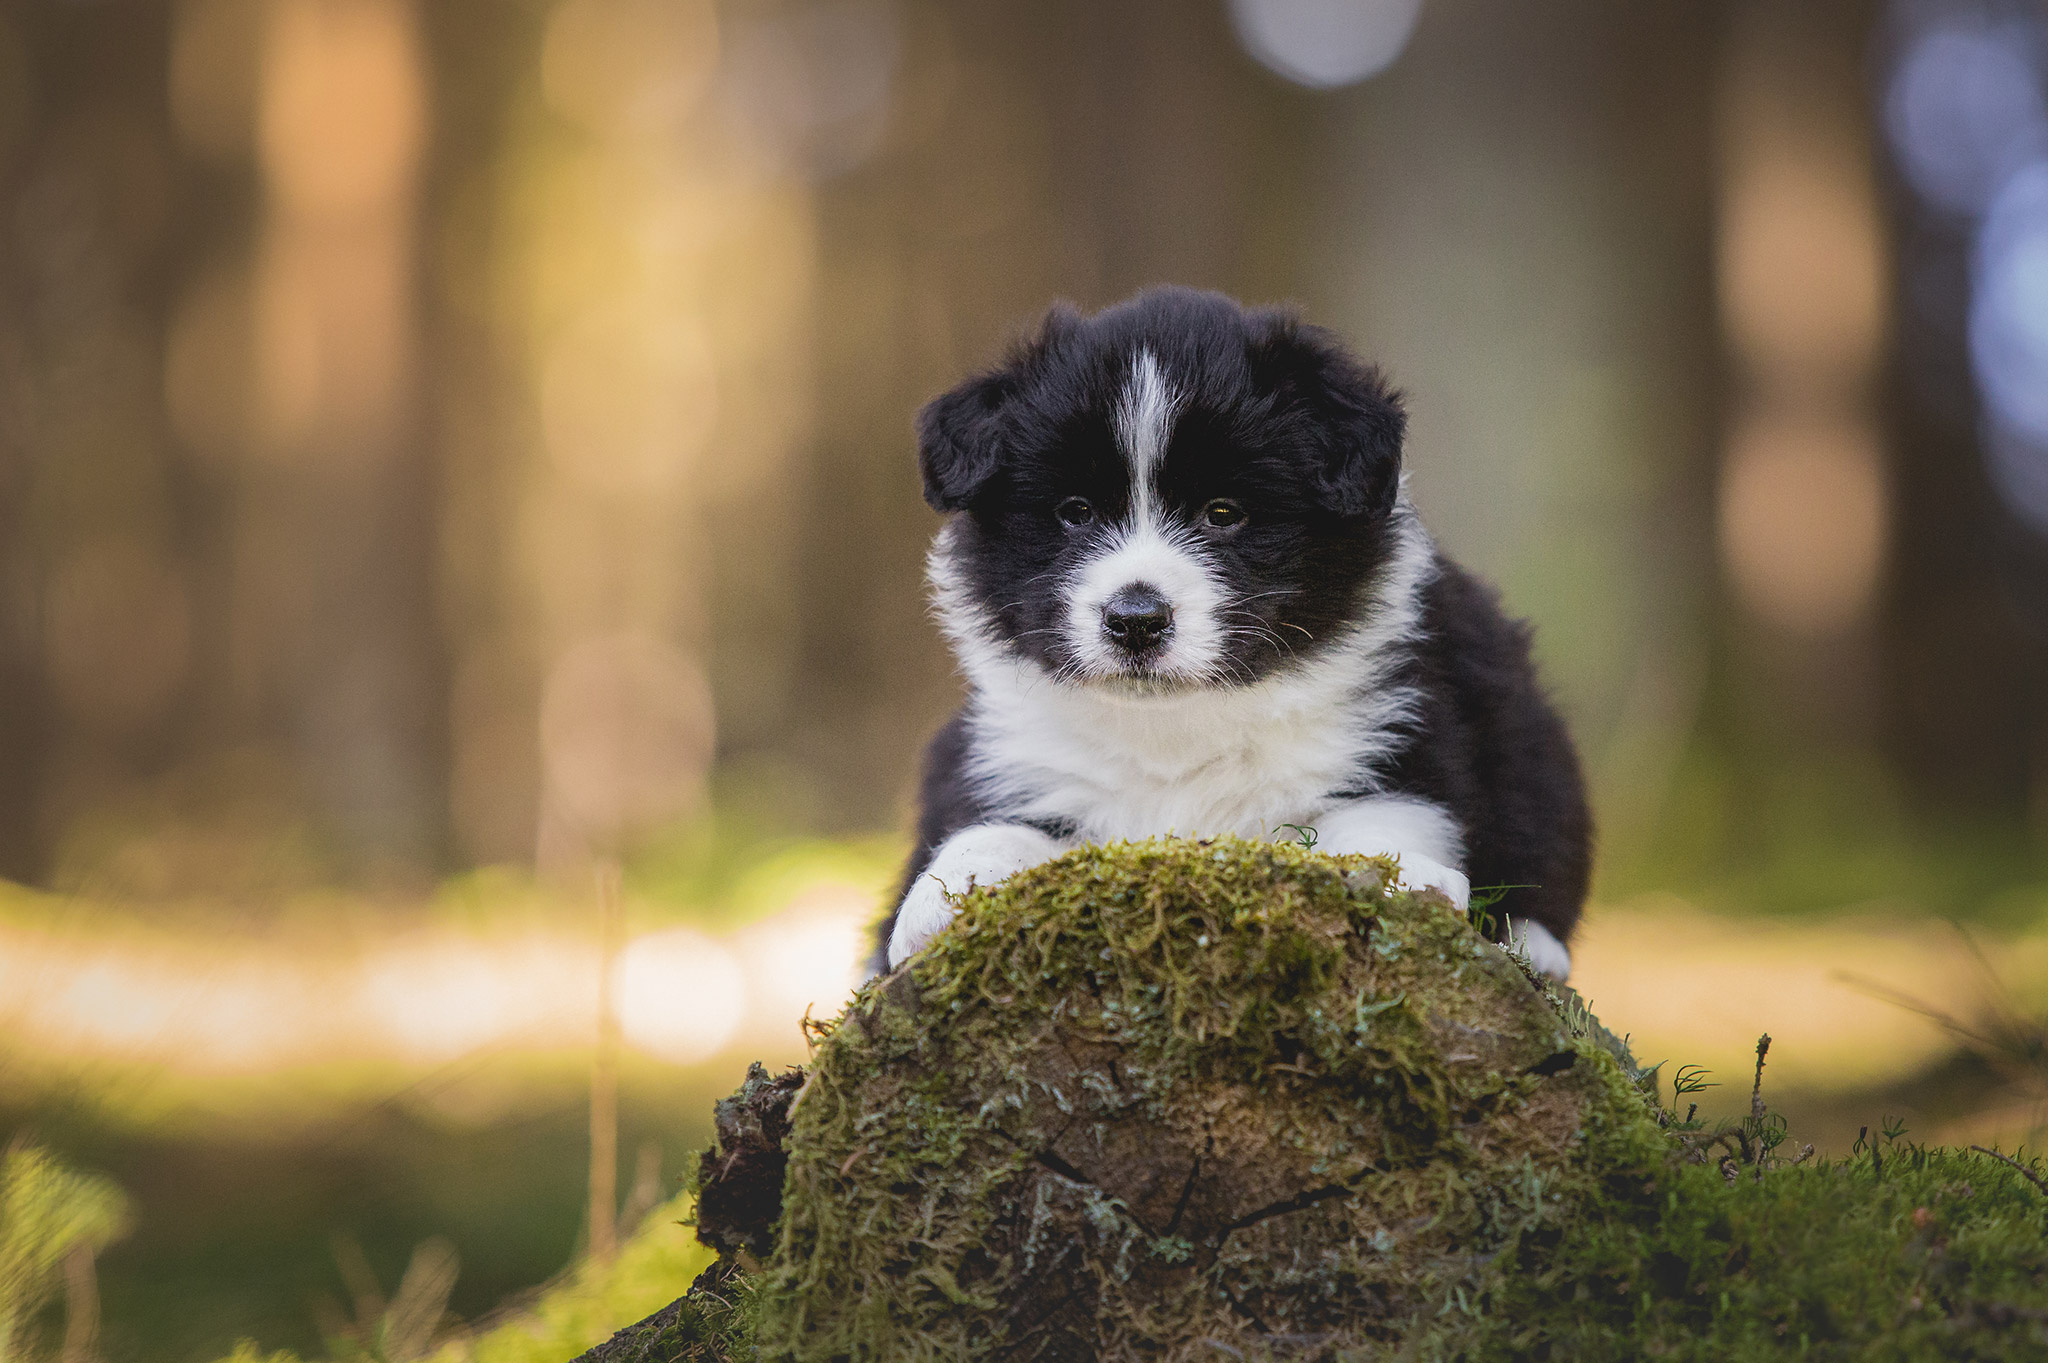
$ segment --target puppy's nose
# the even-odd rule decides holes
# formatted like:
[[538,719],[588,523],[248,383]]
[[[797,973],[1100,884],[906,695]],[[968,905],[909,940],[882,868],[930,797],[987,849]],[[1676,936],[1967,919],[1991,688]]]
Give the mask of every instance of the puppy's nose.
[[1103,624],[1106,633],[1122,648],[1135,652],[1147,650],[1159,644],[1172,629],[1173,609],[1158,592],[1147,584],[1128,585],[1110,597],[1103,607]]

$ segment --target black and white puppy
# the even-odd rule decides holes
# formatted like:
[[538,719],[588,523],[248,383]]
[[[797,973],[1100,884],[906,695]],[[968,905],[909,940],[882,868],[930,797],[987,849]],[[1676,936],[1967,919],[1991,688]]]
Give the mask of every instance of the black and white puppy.
[[1377,371],[1352,359],[1334,336],[1278,310],[1248,310],[1217,294],[1158,288],[1089,318],[1058,306],[1005,363],[931,402],[918,421],[925,498],[949,516],[928,557],[937,613],[966,678],[968,699],[927,750],[917,841],[896,912],[883,924],[874,968],[894,967],[947,927],[958,895],[1083,844],[1170,834],[1292,838],[1309,828],[1320,851],[1395,855],[1406,884],[1437,887],[1464,908],[1472,886],[1506,886],[1498,921],[1538,969],[1562,980],[1588,877],[1590,827],[1575,750],[1532,672],[1526,627],[1504,618],[1491,591],[1438,553],[1403,489],[1401,403]]

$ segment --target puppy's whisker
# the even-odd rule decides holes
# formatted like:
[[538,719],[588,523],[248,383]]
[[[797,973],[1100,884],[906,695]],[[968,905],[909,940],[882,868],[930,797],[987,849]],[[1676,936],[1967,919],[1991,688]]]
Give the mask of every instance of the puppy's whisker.
[[1238,625],[1226,626],[1228,639],[1257,639],[1271,642],[1278,646],[1282,641],[1279,635],[1270,629],[1257,625],[1250,626]]
[[1225,628],[1232,637],[1253,637],[1269,639],[1277,644],[1281,642],[1278,634],[1268,622],[1250,612],[1226,611],[1224,615],[1230,617],[1241,617],[1250,623],[1236,623],[1226,622]]

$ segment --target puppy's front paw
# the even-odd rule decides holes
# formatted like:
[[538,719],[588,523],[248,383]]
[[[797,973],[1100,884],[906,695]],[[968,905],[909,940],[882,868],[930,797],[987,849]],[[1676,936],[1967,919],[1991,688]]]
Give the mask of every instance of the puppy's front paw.
[[1469,908],[1470,890],[1468,877],[1460,871],[1419,853],[1403,852],[1398,854],[1399,882],[1411,890],[1430,888],[1442,892],[1459,912],[1464,912]]
[[930,872],[925,872],[912,886],[899,907],[888,949],[888,964],[893,969],[934,939],[948,926],[958,911],[944,885]]
[[988,888],[1018,871],[1049,859],[1061,850],[1058,842],[1034,828],[1010,824],[983,824],[957,832],[938,849],[925,872],[915,880],[900,906],[888,947],[888,965],[893,969],[940,934],[958,913],[953,898],[977,886]]

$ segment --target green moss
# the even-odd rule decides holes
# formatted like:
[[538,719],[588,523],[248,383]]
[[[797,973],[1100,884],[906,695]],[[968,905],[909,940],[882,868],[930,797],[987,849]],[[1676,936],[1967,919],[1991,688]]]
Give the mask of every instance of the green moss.
[[1470,1320],[1434,1324],[1417,1336],[1418,1357],[1726,1360],[1802,1358],[1825,1360],[2048,1359],[2048,1199],[2012,1168],[1977,1153],[1899,1145],[1858,1158],[1763,1173],[1741,1169],[1731,1183],[1714,1165],[1674,1165],[1637,1196],[1613,1197],[1573,1221],[1557,1239],[1530,1238],[1495,1278]]
[[757,1297],[754,1281],[731,1264],[705,1272],[685,1295],[652,1316],[622,1330],[578,1357],[577,1363],[740,1363],[753,1357],[752,1341],[757,1329]]

